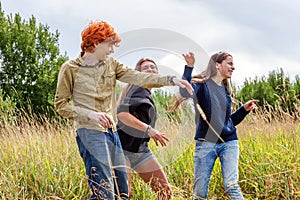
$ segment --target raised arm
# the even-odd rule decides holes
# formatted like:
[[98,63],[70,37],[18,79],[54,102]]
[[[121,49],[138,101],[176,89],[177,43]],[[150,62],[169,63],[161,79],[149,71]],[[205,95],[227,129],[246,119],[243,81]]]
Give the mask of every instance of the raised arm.
[[194,67],[195,60],[194,53],[190,52],[186,54],[182,54],[186,62],[186,65],[190,67]]
[[[186,62],[185,68],[184,71],[182,78],[183,79],[187,81],[192,84],[191,82],[192,78],[192,73],[195,61],[194,53],[190,52],[186,54],[182,54]],[[181,96],[186,97],[190,97],[193,95],[187,91],[183,88],[180,88],[180,92]],[[193,85],[192,86],[193,88]]]

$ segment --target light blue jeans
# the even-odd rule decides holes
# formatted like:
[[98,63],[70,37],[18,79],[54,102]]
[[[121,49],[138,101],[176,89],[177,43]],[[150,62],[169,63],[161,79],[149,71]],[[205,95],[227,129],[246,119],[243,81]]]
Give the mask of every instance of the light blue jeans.
[[76,139],[78,146],[80,154],[83,159],[88,177],[88,182],[92,192],[93,193],[90,199],[108,199],[110,200],[117,199],[118,195],[123,199],[128,199],[128,180],[126,172],[126,164],[125,159],[118,134],[117,132],[112,132],[110,128],[107,132],[102,132],[94,130],[86,129],[78,129]]
[[222,173],[223,180],[226,193],[230,196],[231,199],[237,200],[244,199],[242,193],[238,184],[238,169],[239,151],[238,140],[234,140],[223,143],[213,143],[200,141],[196,141],[196,146],[194,158],[194,199],[206,199],[208,195],[208,191],[210,180],[211,174],[217,157],[219,157],[221,163]]

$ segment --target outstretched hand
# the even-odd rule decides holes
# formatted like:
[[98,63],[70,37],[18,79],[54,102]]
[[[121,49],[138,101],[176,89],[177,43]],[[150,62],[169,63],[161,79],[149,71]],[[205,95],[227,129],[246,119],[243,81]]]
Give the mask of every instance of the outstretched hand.
[[195,60],[194,53],[190,52],[186,54],[182,54],[186,62],[187,66],[192,67],[194,67]]
[[194,90],[193,89],[191,85],[188,81],[181,79],[175,77],[174,79],[173,77],[174,84],[182,88],[185,88],[191,96],[192,95],[193,95]]
[[257,107],[256,103],[260,101],[259,100],[253,99],[254,100],[250,100],[244,104],[244,107],[246,111],[250,111],[256,109]]

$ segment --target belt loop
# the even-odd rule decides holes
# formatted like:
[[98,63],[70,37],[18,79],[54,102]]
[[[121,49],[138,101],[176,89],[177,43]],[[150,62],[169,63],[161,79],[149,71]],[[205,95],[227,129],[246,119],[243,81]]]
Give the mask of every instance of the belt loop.
[[197,141],[203,142],[207,141],[203,138],[197,138]]

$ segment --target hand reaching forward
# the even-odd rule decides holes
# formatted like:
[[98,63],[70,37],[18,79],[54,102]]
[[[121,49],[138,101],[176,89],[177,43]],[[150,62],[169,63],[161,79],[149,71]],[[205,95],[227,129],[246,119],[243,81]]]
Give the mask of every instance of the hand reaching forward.
[[193,89],[189,82],[185,80],[177,78],[178,77],[174,77],[173,80],[174,84],[182,88],[185,88],[191,96],[192,95],[193,95],[194,90]]
[[244,107],[246,111],[250,111],[256,109],[257,107],[256,103],[260,101],[255,99],[254,100],[250,100],[244,104]]

